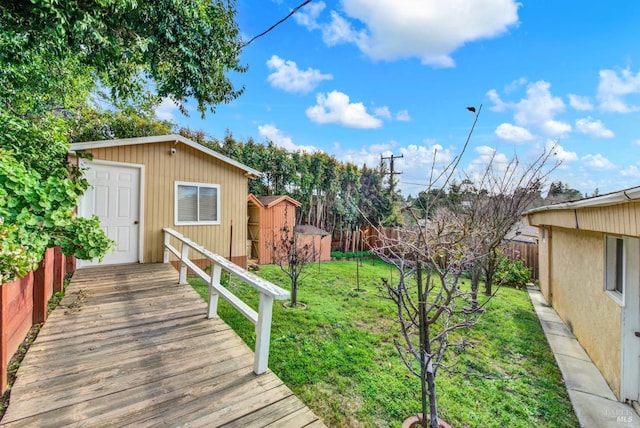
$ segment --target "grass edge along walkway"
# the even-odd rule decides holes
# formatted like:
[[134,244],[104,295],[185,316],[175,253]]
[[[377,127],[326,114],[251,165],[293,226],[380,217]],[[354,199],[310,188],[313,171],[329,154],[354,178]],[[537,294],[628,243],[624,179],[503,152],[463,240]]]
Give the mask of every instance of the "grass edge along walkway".
[[[299,300],[307,305],[307,309],[287,309],[278,303],[274,306],[269,363],[270,369],[329,426],[384,426],[399,427],[404,418],[419,411],[419,382],[403,365],[392,342],[398,335],[392,303],[380,297],[380,278],[398,279],[392,267],[378,261],[342,261],[317,264],[308,267],[299,290]],[[440,416],[456,427],[573,427],[578,425],[561,376],[526,291],[503,287],[488,307],[488,311],[474,328],[451,339],[466,346],[449,348],[446,361],[454,371],[439,370],[437,380]],[[255,336],[253,325],[221,298],[219,314],[243,339],[251,348],[254,344]],[[258,294],[235,278],[227,286],[253,307],[257,308]],[[258,274],[284,288],[289,288],[288,279],[277,266],[262,266]],[[189,279],[192,285],[205,300],[208,294],[206,284],[198,279]]]

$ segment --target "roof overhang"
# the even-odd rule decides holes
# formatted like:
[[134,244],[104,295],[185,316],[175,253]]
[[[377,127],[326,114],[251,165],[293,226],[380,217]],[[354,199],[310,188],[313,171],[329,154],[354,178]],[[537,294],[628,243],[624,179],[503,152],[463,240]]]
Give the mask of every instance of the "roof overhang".
[[256,170],[193,141],[177,134],[143,137],[120,139],[94,141],[86,142],[72,143],[69,149],[69,153],[74,154],[79,151],[98,148],[103,148],[123,146],[143,144],[152,144],[170,142],[176,144],[181,143],[221,161],[233,166],[245,172],[246,178],[256,178],[262,176],[261,172]]
[[583,208],[601,207],[620,204],[626,202],[640,200],[640,186],[602,195],[571,202],[549,205],[540,207],[526,211],[523,215],[535,214],[541,212],[557,210],[573,210]]

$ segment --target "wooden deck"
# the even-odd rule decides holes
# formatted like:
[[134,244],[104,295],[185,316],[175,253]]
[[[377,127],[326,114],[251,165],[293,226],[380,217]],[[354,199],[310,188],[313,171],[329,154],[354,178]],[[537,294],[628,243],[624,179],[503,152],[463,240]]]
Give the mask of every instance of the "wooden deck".
[[188,286],[177,285],[178,272],[167,264],[138,264],[83,269],[76,272],[61,304],[51,315],[23,361],[11,393],[10,405],[0,424],[7,427],[116,426],[262,427],[267,426],[298,427],[320,427],[325,425],[271,371],[257,377],[252,371],[253,353],[221,319],[206,319],[206,303]]

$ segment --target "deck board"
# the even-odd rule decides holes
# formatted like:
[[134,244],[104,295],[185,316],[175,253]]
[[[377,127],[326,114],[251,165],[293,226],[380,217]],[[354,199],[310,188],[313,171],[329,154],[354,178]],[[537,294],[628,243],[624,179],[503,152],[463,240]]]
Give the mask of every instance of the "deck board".
[[12,391],[10,404],[0,424],[9,427],[42,426],[184,426],[194,427],[275,426],[299,427],[325,425],[271,371],[257,377],[252,371],[253,353],[221,319],[206,319],[206,304],[191,287],[177,284],[178,272],[167,264],[141,264],[81,269],[76,272],[59,307],[54,310],[22,362]]

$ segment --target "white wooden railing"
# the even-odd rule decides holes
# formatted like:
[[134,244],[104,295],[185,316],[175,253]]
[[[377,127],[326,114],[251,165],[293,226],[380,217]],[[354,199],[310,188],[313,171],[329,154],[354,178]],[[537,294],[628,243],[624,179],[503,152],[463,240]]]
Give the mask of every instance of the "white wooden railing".
[[[208,318],[217,317],[217,310],[218,296],[220,295],[255,325],[256,336],[254,365],[253,369],[256,374],[266,373],[268,360],[273,300],[285,300],[289,298],[289,292],[267,281],[231,262],[223,257],[210,251],[171,228],[164,228],[164,251],[163,262],[168,264],[171,252],[180,260],[179,279],[179,284],[187,284],[187,268],[191,269],[195,274],[209,284],[209,291]],[[260,292],[259,306],[257,312],[219,283],[223,269],[247,283]],[[189,257],[190,248],[195,250],[212,263],[212,271],[210,275],[196,265]],[[176,238],[180,243],[180,250],[171,245],[171,237]]]

